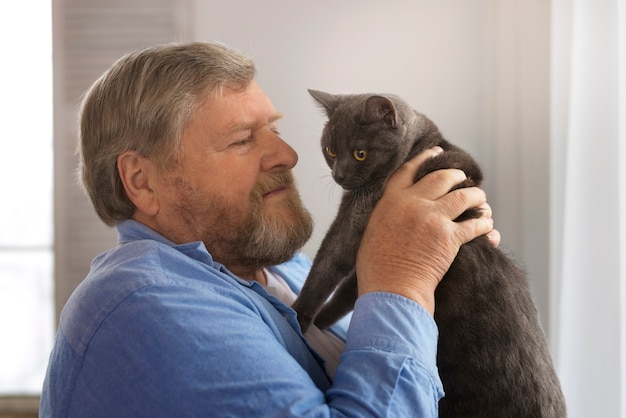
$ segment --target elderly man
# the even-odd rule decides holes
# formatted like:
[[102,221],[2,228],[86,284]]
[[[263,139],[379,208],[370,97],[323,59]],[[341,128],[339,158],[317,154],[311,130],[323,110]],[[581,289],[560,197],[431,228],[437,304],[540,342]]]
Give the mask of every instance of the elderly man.
[[[254,80],[255,67],[248,58],[218,44],[195,42],[154,47],[128,54],[112,66],[88,91],[81,110],[80,129],[81,170],[83,183],[102,221],[119,229],[119,245],[95,258],[90,272],[64,307],[44,386],[41,404],[41,416],[240,416],[435,416],[442,391],[435,364],[437,332],[432,316],[435,289],[462,244],[489,232],[498,241],[484,193],[476,187],[447,192],[465,177],[459,170],[440,170],[413,184],[413,176],[421,162],[442,150],[430,149],[402,167],[390,181],[369,222],[357,259],[359,296],[349,328],[339,325],[324,331],[315,329],[302,336],[294,311],[289,306],[306,277],[311,262],[298,251],[311,235],[312,219],[302,205],[291,174],[298,155],[280,136],[276,127],[281,115]],[[483,207],[484,217],[459,223],[451,221],[469,207]]]

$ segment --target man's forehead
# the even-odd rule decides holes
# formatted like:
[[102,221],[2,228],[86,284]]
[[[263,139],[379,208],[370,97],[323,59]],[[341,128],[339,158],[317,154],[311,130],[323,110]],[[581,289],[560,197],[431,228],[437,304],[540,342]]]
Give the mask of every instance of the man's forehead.
[[203,105],[198,109],[200,117],[209,122],[222,133],[253,129],[255,127],[272,123],[283,117],[283,113],[276,110],[269,98],[253,80],[245,88],[225,87],[217,94],[209,95]]

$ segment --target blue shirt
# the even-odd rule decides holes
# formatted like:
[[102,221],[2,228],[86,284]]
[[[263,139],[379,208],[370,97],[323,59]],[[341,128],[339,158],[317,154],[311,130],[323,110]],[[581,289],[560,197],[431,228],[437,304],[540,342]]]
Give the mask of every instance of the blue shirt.
[[[95,258],[89,274],[72,295],[63,310],[42,393],[40,415],[44,417],[177,417],[184,416],[277,417],[376,416],[399,417],[437,417],[437,402],[443,394],[436,367],[437,330],[433,319],[420,305],[400,296],[387,293],[366,294],[358,299],[348,328],[337,326],[334,331],[347,341],[334,381],[329,380],[319,356],[311,350],[301,334],[294,311],[270,294],[258,283],[239,279],[214,260],[201,242],[177,245],[136,221],[127,221],[118,225],[119,245]],[[297,292],[305,280],[311,262],[299,253],[290,262],[270,268]]]

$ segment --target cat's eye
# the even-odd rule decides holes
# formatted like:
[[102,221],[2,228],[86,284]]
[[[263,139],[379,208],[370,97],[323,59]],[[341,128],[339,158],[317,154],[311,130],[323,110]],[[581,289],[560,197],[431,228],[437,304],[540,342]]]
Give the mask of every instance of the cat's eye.
[[367,156],[367,152],[366,150],[356,149],[353,152],[353,156],[357,161],[361,162],[365,160]]
[[333,150],[329,147],[325,147],[325,151],[327,155],[331,158],[336,158],[336,155]]

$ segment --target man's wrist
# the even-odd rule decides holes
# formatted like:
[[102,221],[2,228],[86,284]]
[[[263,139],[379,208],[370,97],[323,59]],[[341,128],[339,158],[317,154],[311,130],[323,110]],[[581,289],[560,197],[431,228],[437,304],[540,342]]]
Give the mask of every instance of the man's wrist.
[[407,298],[419,304],[432,316],[434,315],[435,304],[434,289],[430,290],[420,290],[408,285],[388,285],[384,286],[359,286],[359,296],[361,296],[369,293],[378,292],[393,293]]

